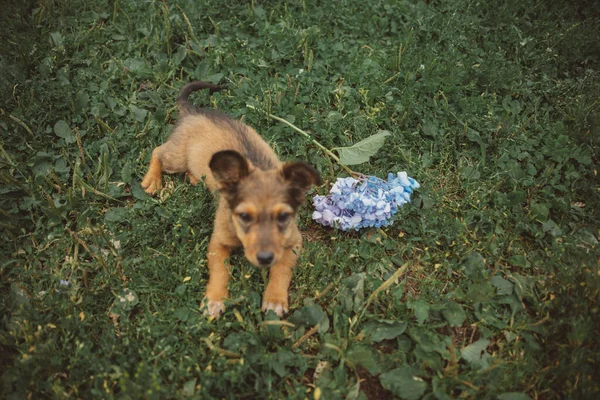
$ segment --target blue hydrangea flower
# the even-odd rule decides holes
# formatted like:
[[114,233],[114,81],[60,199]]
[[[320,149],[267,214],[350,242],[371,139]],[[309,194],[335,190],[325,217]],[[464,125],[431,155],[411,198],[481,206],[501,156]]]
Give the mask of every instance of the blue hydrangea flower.
[[337,179],[327,196],[316,196],[312,199],[316,210],[311,217],[323,225],[338,228],[344,231],[351,229],[357,230],[367,227],[377,227],[388,226],[399,207],[410,201],[410,196],[414,189],[421,187],[417,181],[407,176],[406,172],[398,172],[397,174],[389,173],[387,181],[373,176],[362,176],[357,179],[350,177]]

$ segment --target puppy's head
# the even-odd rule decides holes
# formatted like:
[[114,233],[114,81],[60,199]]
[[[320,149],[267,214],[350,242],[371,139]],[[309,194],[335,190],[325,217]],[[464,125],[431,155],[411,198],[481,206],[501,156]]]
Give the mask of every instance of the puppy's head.
[[314,184],[321,182],[318,172],[306,163],[298,162],[286,163],[282,167],[265,171],[255,168],[240,154],[234,151],[226,150],[214,154],[209,165],[220,192],[229,205],[232,215],[232,221],[238,237],[243,245],[246,257],[252,264],[261,267],[270,267],[280,261],[290,237],[294,233],[296,209],[305,201],[306,191]]

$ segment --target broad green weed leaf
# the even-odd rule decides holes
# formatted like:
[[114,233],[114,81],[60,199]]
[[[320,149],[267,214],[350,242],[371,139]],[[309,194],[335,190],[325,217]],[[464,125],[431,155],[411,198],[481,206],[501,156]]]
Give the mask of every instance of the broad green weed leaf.
[[186,321],[188,320],[190,313],[190,309],[187,307],[180,307],[174,311],[173,315],[180,320],[185,322]]
[[138,304],[139,300],[137,295],[135,291],[130,289],[126,288],[120,291],[115,300],[113,306],[115,313],[119,314],[123,314],[130,311]]
[[300,309],[295,311],[293,315],[289,319],[290,322],[297,325],[303,324],[305,325],[312,326],[316,325],[322,322],[326,317],[327,319],[327,314],[323,310],[320,305],[315,303],[303,307]]
[[135,76],[142,78],[148,78],[152,77],[152,70],[148,63],[145,59],[141,58],[129,58],[124,61],[123,64],[126,69]]
[[540,203],[532,203],[530,207],[531,213],[534,218],[539,221],[543,222],[547,220],[549,215],[549,209],[546,204]]
[[491,359],[491,355],[487,353],[486,349],[490,342],[486,339],[481,339],[461,349],[461,357],[466,361],[475,367],[482,369],[487,368]]
[[459,172],[462,178],[463,179],[467,181],[476,181],[480,179],[481,175],[481,174],[476,166],[465,166],[461,168]]
[[416,345],[414,349],[414,353],[418,360],[422,363],[426,365],[434,370],[441,370],[443,367],[443,362],[441,356],[437,352],[429,351],[425,351],[421,345]]
[[58,47],[62,45],[63,39],[61,34],[59,33],[61,32],[51,32],[50,35],[52,44],[56,47]]
[[113,208],[109,210],[105,213],[105,220],[111,222],[121,222],[126,220],[128,212],[128,209],[123,207],[116,207],[118,208]]
[[180,46],[175,54],[174,53],[173,59],[173,63],[177,66],[179,66],[184,59],[186,58],[187,54],[187,49],[185,45]]
[[521,302],[524,297],[528,295],[530,286],[531,285],[530,278],[515,273],[508,277],[515,283],[514,287],[514,291]]
[[508,392],[498,395],[497,399],[500,400],[532,400],[529,396],[524,393],[520,392]]
[[265,9],[259,6],[255,6],[254,9],[254,14],[260,19],[264,19],[266,14],[266,13]]
[[483,143],[480,134],[476,131],[470,128],[467,129],[467,133],[466,135],[468,140],[475,143],[480,144],[478,145],[483,146]]
[[422,125],[423,131],[424,134],[429,137],[433,137],[437,136],[438,132],[438,128],[434,121],[429,120],[425,120]]
[[339,292],[340,301],[346,311],[350,312],[353,311],[359,311],[364,301],[364,282],[366,274],[364,273],[357,273],[359,274],[354,274],[342,281],[342,285]]
[[346,358],[353,363],[364,368],[372,375],[377,375],[381,372],[382,368],[382,364],[378,352],[374,349],[365,345],[357,344],[353,344],[347,352],[346,354]]
[[519,181],[524,178],[525,174],[525,173],[520,163],[515,160],[512,160],[512,159],[507,162],[505,167],[507,172],[510,177],[517,181]]
[[427,389],[428,385],[423,379],[414,374],[412,368],[405,366],[384,373],[379,377],[381,385],[386,389],[390,391],[394,394],[405,400],[417,400],[424,394]]
[[514,284],[506,279],[499,275],[495,275],[490,279],[490,283],[494,286],[496,287],[498,296],[499,295],[510,295],[514,292],[513,291]]
[[484,276],[484,272],[485,266],[484,259],[482,255],[478,253],[471,253],[464,262],[465,272],[468,277],[473,280],[478,280]]
[[59,137],[63,138],[67,144],[73,143],[76,141],[75,137],[72,133],[71,129],[68,124],[64,121],[60,120],[55,123],[55,124],[53,129],[55,134]]
[[89,96],[85,91],[81,90],[75,95],[75,106],[78,111],[79,111],[83,110],[87,108],[89,104],[90,98]]
[[530,268],[531,266],[530,262],[528,261],[526,256],[521,254],[511,256],[508,261],[513,265],[516,266],[523,268]]
[[144,109],[138,107],[132,104],[130,106],[134,114],[136,120],[141,123],[145,121],[148,111]]
[[216,84],[218,84],[224,76],[224,74],[220,73],[216,73],[211,75],[205,76],[207,77],[203,80]]
[[43,152],[38,152],[34,159],[34,164],[32,170],[35,176],[45,175],[53,168],[51,163],[53,159],[53,155],[49,153]]
[[[346,400],[357,400],[359,399],[360,389],[360,381],[357,381],[355,385],[351,388],[346,397]],[[364,392],[363,395],[364,397]]]
[[542,226],[543,231],[555,237],[561,235],[562,231],[561,229],[556,222],[551,219],[548,219]]
[[379,342],[385,340],[393,339],[397,337],[405,332],[408,325],[408,322],[400,322],[385,320],[379,320],[381,321],[370,324],[367,328],[367,334],[373,342]]
[[509,193],[507,197],[509,205],[516,206],[514,205],[519,205],[524,201],[527,196],[526,192],[522,190],[516,190],[514,191]]
[[139,181],[137,181],[132,184],[131,188],[131,192],[133,196],[134,197],[138,200],[144,201],[152,198],[146,193],[145,193],[141,186]]
[[419,324],[423,324],[429,317],[430,305],[426,301],[422,300],[418,300],[412,301],[407,302],[407,307],[415,312],[415,315]]
[[458,327],[462,325],[466,318],[466,314],[461,305],[452,301],[447,303],[446,308],[442,310],[442,314],[444,317],[452,327]]
[[127,161],[123,167],[121,171],[121,178],[125,183],[130,184],[131,184],[132,178],[132,171],[131,162]]
[[451,400],[454,398],[448,394],[452,393],[451,384],[447,378],[441,378],[437,376],[433,376],[432,383],[432,392],[436,400]]
[[190,397],[194,396],[197,379],[195,378],[188,381],[183,385],[182,392],[185,397]]
[[384,145],[386,137],[391,133],[387,131],[381,130],[376,134],[371,136],[349,147],[340,147],[332,149],[338,152],[341,164],[346,165],[354,165],[368,162],[371,156],[375,155],[380,148]]
[[64,157],[61,157],[56,160],[54,167],[54,170],[57,174],[62,175],[66,175],[69,173],[70,169]]
[[342,114],[336,111],[330,111],[327,116],[325,120],[327,124],[334,125],[338,123],[343,117]]

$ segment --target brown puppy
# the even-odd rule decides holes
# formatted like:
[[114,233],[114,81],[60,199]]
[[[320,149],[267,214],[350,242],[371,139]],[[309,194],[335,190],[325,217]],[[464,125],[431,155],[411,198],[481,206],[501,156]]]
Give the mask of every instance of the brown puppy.
[[224,310],[223,300],[228,296],[228,284],[230,273],[229,256],[234,247],[243,246],[246,258],[257,267],[270,267],[270,280],[264,293],[262,307],[263,311],[272,310],[281,317],[288,309],[288,289],[299,252],[302,246],[302,239],[295,220],[295,213],[304,200],[306,191],[320,180],[319,174],[309,165],[301,162],[281,163],[267,143],[252,128],[217,111],[198,108],[189,103],[188,98],[193,91],[207,88],[212,93],[222,88],[205,82],[192,82],[181,89],[177,102],[180,114],[180,121],[166,143],[153,150],[149,169],[142,182],[142,186],[148,194],[154,194],[162,188],[162,171],[169,173],[187,173],[194,186],[204,175],[206,184],[211,191],[220,193],[213,234],[208,245],[208,257],[209,279],[205,295],[208,315],[219,316]]

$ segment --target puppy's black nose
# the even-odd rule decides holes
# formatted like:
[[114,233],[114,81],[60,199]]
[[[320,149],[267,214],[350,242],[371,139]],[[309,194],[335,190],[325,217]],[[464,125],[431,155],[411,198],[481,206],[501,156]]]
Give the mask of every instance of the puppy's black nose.
[[273,252],[265,251],[259,251],[257,254],[257,259],[259,263],[262,266],[270,265],[274,258],[274,254]]

